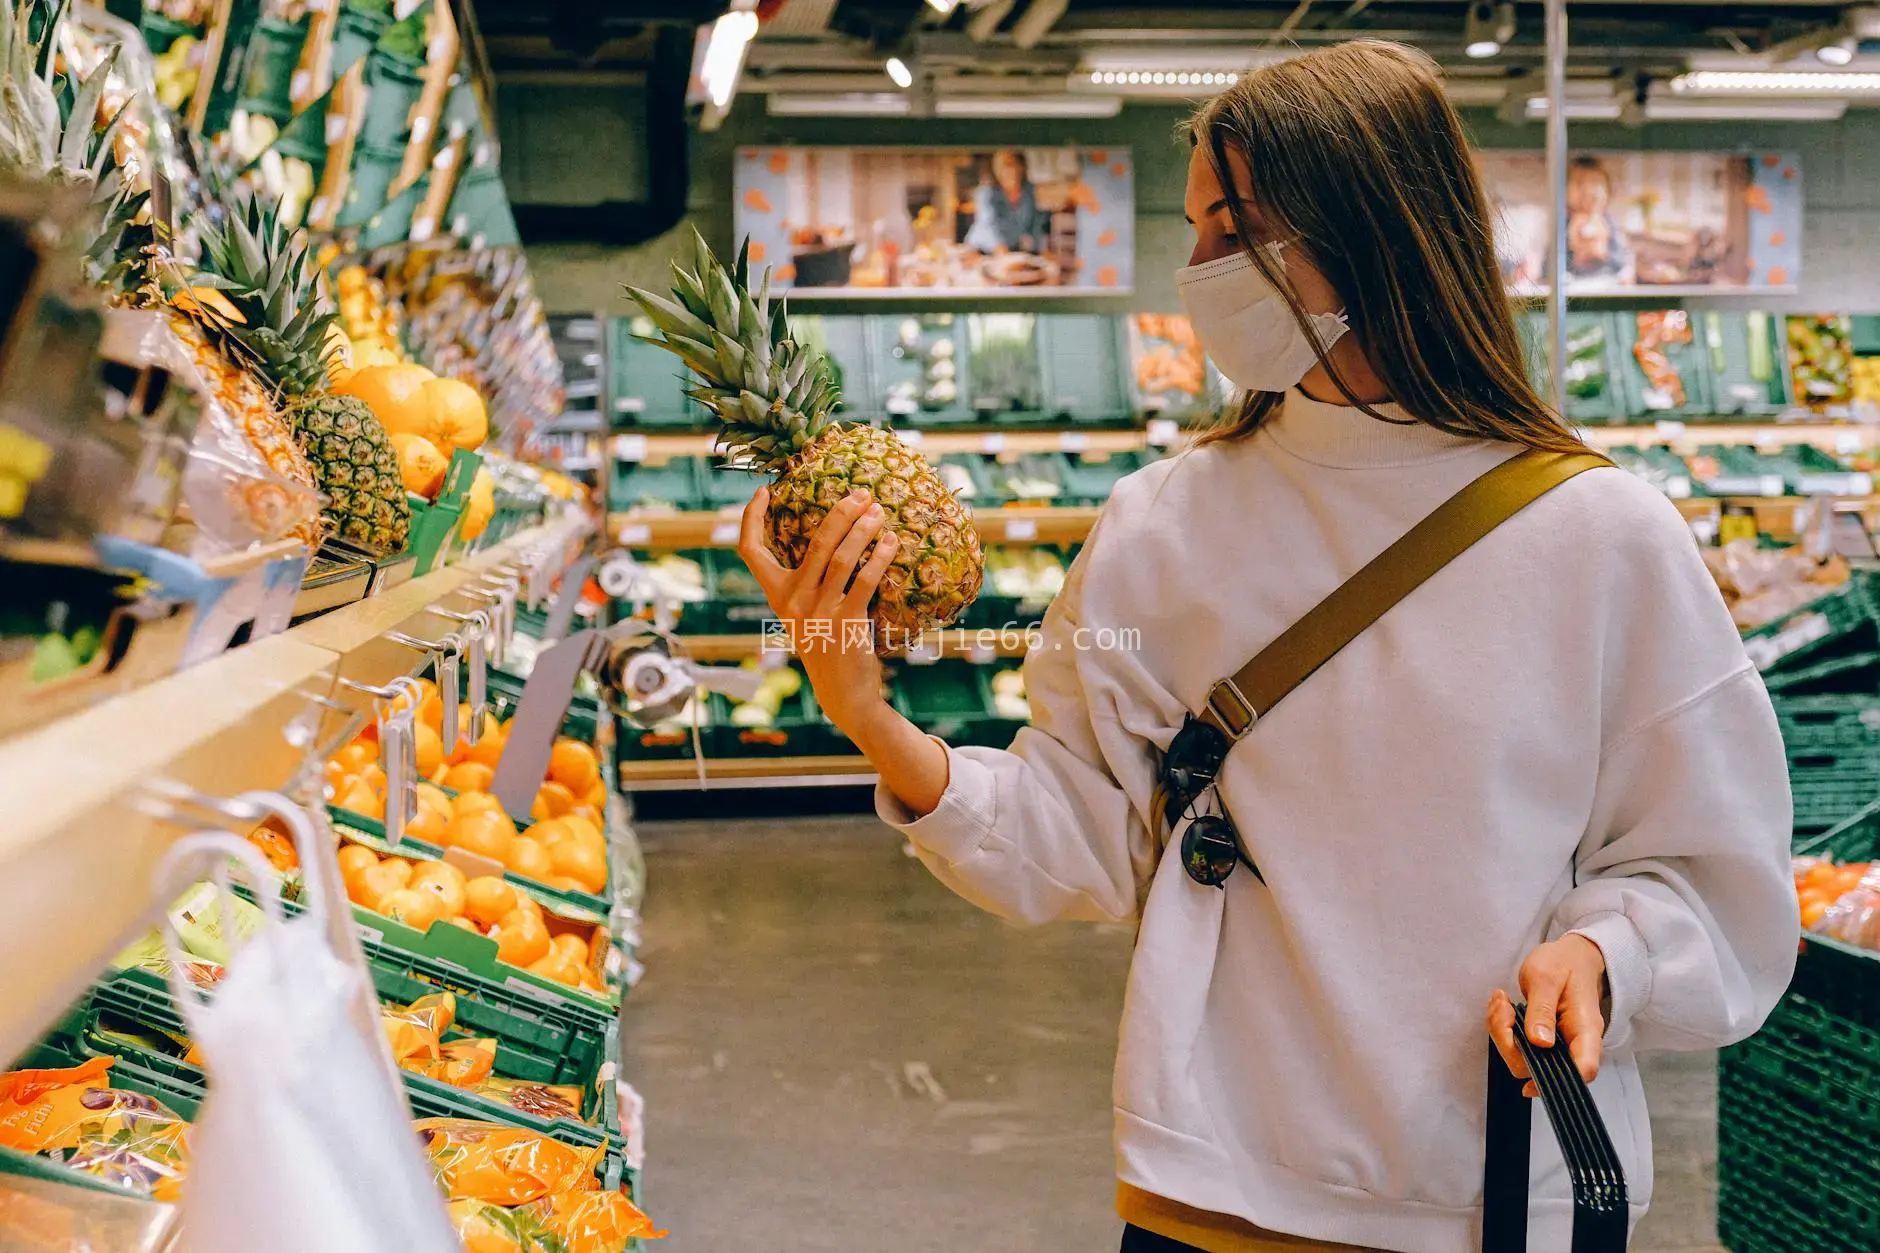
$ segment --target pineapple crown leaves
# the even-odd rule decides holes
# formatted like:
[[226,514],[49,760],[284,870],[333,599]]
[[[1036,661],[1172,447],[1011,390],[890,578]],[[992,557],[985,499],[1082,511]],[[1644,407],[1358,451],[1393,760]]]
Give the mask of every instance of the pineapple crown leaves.
[[676,259],[671,265],[672,299],[629,286],[624,289],[658,331],[658,336],[635,337],[676,354],[699,380],[686,394],[715,413],[723,425],[717,442],[752,468],[776,470],[829,429],[840,397],[824,357],[792,334],[784,300],[770,301],[768,270],[755,294],[751,289],[748,238],[740,250],[734,270],[727,270],[694,229],[690,267]]
[[0,163],[31,177],[67,183],[101,181],[113,155],[113,146],[124,116],[121,108],[102,128],[96,124],[106,85],[122,48],[115,46],[85,80],[67,75],[72,94],[71,108],[62,110],[56,80],[58,34],[66,15],[68,0],[47,7],[34,0],[0,0],[0,103]]
[[338,322],[338,310],[320,296],[317,286],[318,271],[307,243],[284,223],[274,208],[246,189],[237,194],[223,225],[203,229],[202,273],[191,281],[220,291],[240,317],[238,322],[197,301],[191,311],[226,344],[232,344],[257,363],[278,391],[289,398],[320,390],[328,377],[328,333]]

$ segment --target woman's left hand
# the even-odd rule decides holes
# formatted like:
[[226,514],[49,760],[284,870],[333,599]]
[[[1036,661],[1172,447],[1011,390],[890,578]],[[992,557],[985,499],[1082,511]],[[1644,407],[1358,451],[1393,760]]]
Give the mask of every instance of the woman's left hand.
[[[1599,1071],[1605,1025],[1601,1008],[1605,979],[1605,961],[1599,946],[1581,934],[1568,934],[1559,940],[1537,946],[1520,969],[1519,985],[1526,1000],[1526,1032],[1529,1042],[1538,1047],[1553,1047],[1556,1034],[1564,1041],[1582,1077],[1590,1083]],[[1514,1004],[1505,991],[1498,990],[1492,995],[1487,1014],[1487,1028],[1492,1041],[1515,1077],[1531,1080],[1524,1087],[1525,1096],[1538,1095],[1514,1038]]]

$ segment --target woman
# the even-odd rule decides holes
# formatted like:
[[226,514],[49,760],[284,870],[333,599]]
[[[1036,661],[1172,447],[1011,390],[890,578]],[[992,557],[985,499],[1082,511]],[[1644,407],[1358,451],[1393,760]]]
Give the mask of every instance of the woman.
[[1026,160],[1022,153],[1012,150],[999,150],[990,158],[991,178],[982,182],[975,192],[973,222],[963,242],[972,250],[988,255],[1008,251],[1038,254],[1043,252],[1048,235],[1048,215],[1038,208],[1034,184],[1030,181]]
[[[1394,45],[1359,40],[1253,72],[1196,116],[1186,202],[1197,243],[1179,283],[1202,343],[1248,396],[1238,418],[1194,448],[1121,482],[1053,607],[1025,675],[1034,722],[1007,751],[945,748],[883,703],[871,654],[804,641],[803,660],[823,708],[880,770],[879,807],[944,883],[1003,918],[1139,921],[1115,1079],[1116,1150],[1126,1250],[1372,1249],[1456,1253],[1479,1248],[1487,1049],[1516,1061],[1510,992],[1527,999],[1530,1039],[1563,1044],[1589,1080],[1626,1165],[1635,1217],[1650,1199],[1652,1154],[1635,1053],[1720,1046],[1754,1031],[1790,979],[1799,922],[1787,862],[1790,810],[1782,747],[1768,699],[1676,509],[1643,482],[1609,466],[1578,475],[1506,521],[1385,614],[1231,746],[1217,792],[1251,863],[1217,889],[1193,880],[1151,805],[1160,754],[1211,689],[1437,505],[1520,450],[1579,447],[1528,384],[1464,132],[1424,56]],[[783,570],[761,546],[762,493],[746,515],[743,549],[779,615],[797,621],[859,613],[885,567],[888,537],[860,564],[881,520],[864,498],[834,508],[800,569]],[[1571,1197],[1558,1153],[1542,1132],[1534,1154],[1533,1249],[1566,1248]],[[1090,646],[1134,628],[1135,651]]]

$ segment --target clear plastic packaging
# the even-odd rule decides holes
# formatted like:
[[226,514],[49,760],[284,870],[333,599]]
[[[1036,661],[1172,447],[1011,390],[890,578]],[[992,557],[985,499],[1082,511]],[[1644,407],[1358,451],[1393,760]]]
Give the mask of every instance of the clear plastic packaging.
[[1848,566],[1838,559],[1819,563],[1800,548],[1764,549],[1752,540],[1737,540],[1720,547],[1702,549],[1704,559],[1730,606],[1739,629],[1750,630],[1775,620],[1819,598],[1849,578]]
[[1855,887],[1842,895],[1827,909],[1813,929],[1818,933],[1848,944],[1880,952],[1880,867],[1868,866]]
[[157,1253],[168,1246],[175,1224],[176,1208],[166,1203],[138,1199],[55,1179],[6,1174],[0,1176],[0,1253]]
[[582,1150],[527,1130],[467,1119],[432,1118],[414,1123],[425,1153],[429,1156],[438,1186],[448,1201],[474,1200],[507,1207],[521,1205],[560,1192],[592,1190],[598,1186],[593,1171],[606,1150],[603,1144]]

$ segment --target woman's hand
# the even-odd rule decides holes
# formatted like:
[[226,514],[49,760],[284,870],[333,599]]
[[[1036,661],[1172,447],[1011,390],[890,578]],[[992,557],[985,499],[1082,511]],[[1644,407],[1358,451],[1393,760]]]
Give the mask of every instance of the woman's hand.
[[[874,652],[869,610],[872,599],[895,553],[899,540],[892,531],[883,533],[884,513],[866,492],[858,489],[836,504],[816,530],[801,565],[791,570],[775,560],[763,540],[769,493],[766,487],[755,494],[743,513],[739,552],[766,595],[771,610],[788,625],[791,641],[824,711],[833,723],[854,738],[856,727],[882,704],[880,667]],[[876,538],[875,549],[864,564],[861,555]]]
[[[792,570],[781,565],[770,553],[763,540],[768,503],[768,489],[759,489],[743,513],[739,550],[777,617],[788,624],[792,642],[825,715],[848,736],[879,771],[884,784],[917,816],[937,808],[948,784],[949,770],[947,751],[894,710],[883,697],[881,671],[873,646],[870,604],[900,542],[892,531],[884,531],[884,513],[865,491],[856,490],[831,509],[815,533],[801,565]],[[872,540],[876,546],[865,562],[861,558]]]
[[[1570,933],[1559,940],[1537,946],[1520,969],[1519,985],[1526,1000],[1526,1036],[1537,1047],[1553,1047],[1557,1031],[1583,1078],[1590,1083],[1599,1071],[1605,1025],[1601,1009],[1605,978],[1605,957],[1597,945],[1585,936]],[[1487,1028],[1492,1041],[1515,1077],[1531,1080],[1524,1087],[1525,1096],[1538,1095],[1514,1038],[1514,1005],[1505,991],[1498,990],[1492,995],[1487,1014]]]

